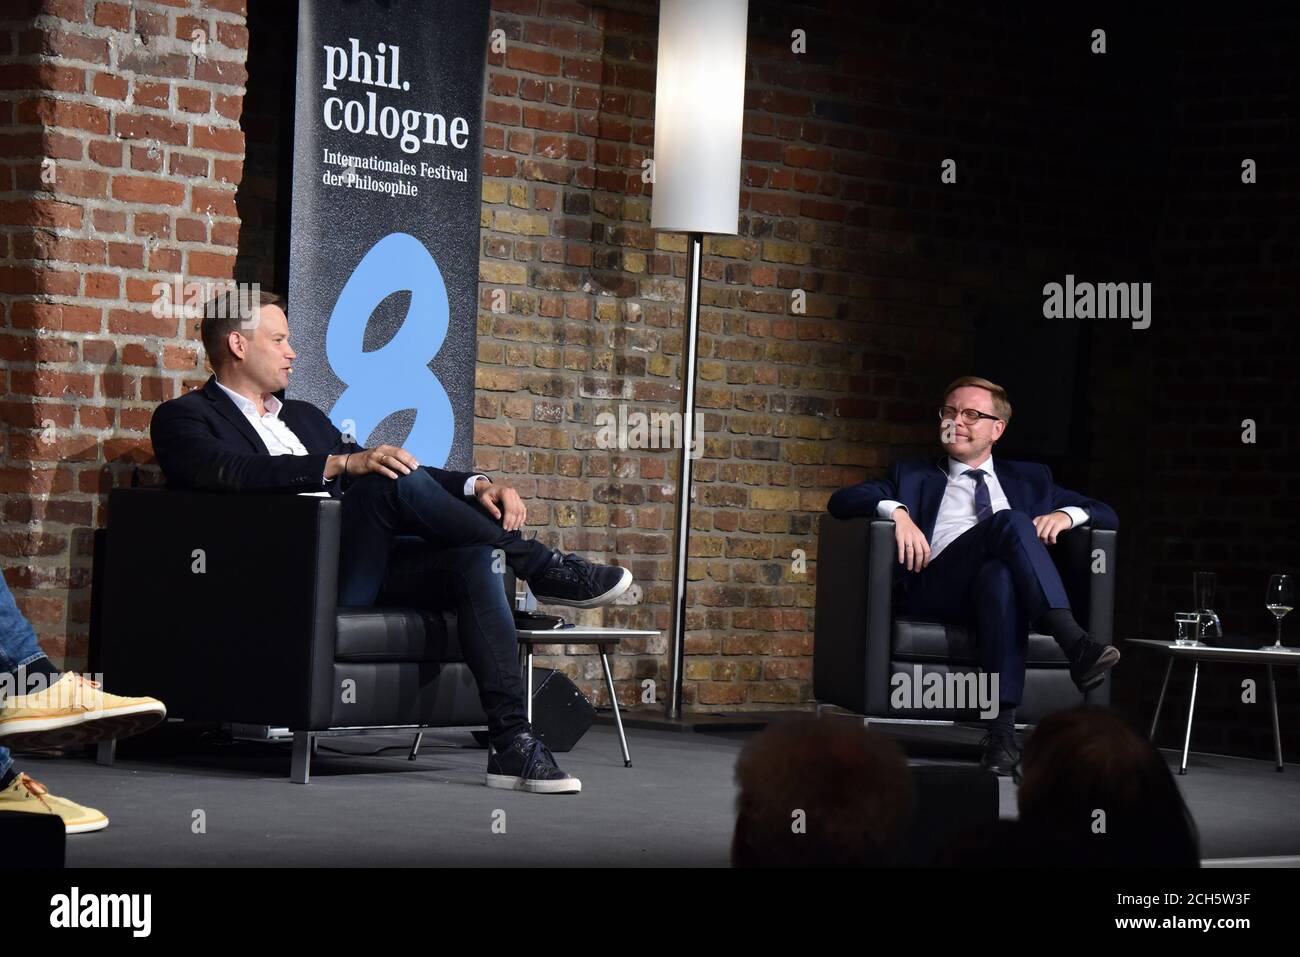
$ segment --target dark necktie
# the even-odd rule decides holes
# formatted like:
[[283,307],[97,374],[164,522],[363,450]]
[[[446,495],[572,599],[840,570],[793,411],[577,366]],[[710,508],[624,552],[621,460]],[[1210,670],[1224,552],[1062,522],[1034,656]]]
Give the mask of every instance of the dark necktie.
[[975,502],[977,522],[981,522],[991,517],[993,513],[990,494],[985,481],[985,473],[981,470],[967,470],[964,475],[973,477],[976,485],[975,494]]

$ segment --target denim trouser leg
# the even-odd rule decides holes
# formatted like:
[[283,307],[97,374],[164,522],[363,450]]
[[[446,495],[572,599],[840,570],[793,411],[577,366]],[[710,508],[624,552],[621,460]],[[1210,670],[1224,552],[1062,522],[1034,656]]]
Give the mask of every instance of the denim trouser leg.
[[13,597],[2,575],[0,575],[0,672],[16,673],[19,668],[45,656],[38,642],[35,632],[17,607]]
[[373,605],[382,586],[393,536],[400,534],[416,534],[436,547],[451,548],[481,544],[503,552],[505,563],[523,580],[544,569],[555,553],[541,542],[525,540],[518,531],[507,532],[476,504],[448,492],[422,467],[395,480],[374,472],[359,479],[344,493],[339,572],[339,605]]
[[[34,631],[17,606],[4,578],[0,574],[0,672],[14,674],[17,678],[17,672],[24,666],[45,656],[39,644]],[[10,751],[0,746],[0,778],[7,774],[13,763]]]
[[431,560],[419,567],[429,572],[427,586],[438,607],[456,610],[461,649],[477,683],[493,742],[499,744],[527,729],[525,690],[519,674],[517,632],[498,569],[494,569],[494,552],[500,548],[506,565],[525,580],[545,568],[555,553],[541,542],[525,540],[518,531],[507,532],[475,503],[449,493],[423,468],[394,480],[375,473],[358,479],[344,494],[339,569],[339,605],[373,605],[384,583],[392,540],[398,534],[417,534],[431,545]]
[[430,594],[436,606],[456,611],[459,645],[479,688],[480,700],[488,718],[489,735],[497,746],[529,729],[525,707],[526,695],[519,668],[517,636],[510,604],[501,585],[501,576],[493,568],[492,548],[486,545],[472,545],[436,550],[430,564],[420,566],[434,572],[429,581]]

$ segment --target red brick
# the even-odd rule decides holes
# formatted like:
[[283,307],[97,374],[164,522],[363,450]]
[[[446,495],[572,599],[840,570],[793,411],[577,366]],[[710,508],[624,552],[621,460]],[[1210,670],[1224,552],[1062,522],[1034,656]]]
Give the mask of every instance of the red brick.
[[20,226],[39,226],[70,229],[80,229],[84,218],[83,209],[78,205],[54,200],[36,199],[20,199],[16,200],[0,201],[0,224]]
[[195,148],[212,150],[237,155],[242,155],[245,148],[245,141],[243,131],[236,127],[213,127],[205,125],[195,125],[192,130],[193,140],[192,144]]
[[207,113],[211,107],[211,97],[208,91],[189,87],[179,87],[177,91],[177,103],[179,108],[185,112],[198,113]]
[[92,88],[95,95],[125,102],[129,92],[129,83],[126,78],[111,74],[99,73],[94,76]]
[[130,21],[130,8],[126,5],[115,3],[97,3],[94,10],[94,21],[95,25],[114,29],[125,32],[129,29]]
[[156,140],[174,145],[186,145],[189,136],[187,124],[174,122],[166,117],[148,114],[118,113],[114,119],[115,134],[124,139],[135,139]]
[[181,204],[184,199],[184,186],[164,180],[145,177],[118,176],[114,177],[112,183],[112,194],[114,198],[126,202],[173,206]]

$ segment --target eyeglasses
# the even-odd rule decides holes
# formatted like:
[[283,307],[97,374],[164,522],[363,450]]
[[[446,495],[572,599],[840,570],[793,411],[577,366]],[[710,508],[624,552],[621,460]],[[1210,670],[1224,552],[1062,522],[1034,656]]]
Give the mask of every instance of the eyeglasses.
[[954,420],[959,416],[967,425],[972,425],[981,419],[1000,420],[999,416],[991,415],[972,408],[958,409],[952,406],[943,406],[939,411],[941,420]]

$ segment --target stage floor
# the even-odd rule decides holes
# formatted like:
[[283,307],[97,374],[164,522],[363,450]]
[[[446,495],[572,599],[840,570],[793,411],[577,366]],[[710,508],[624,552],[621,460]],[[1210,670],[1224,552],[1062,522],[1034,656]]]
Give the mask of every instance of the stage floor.
[[[88,760],[20,755],[16,765],[47,785],[54,793],[103,810],[112,820],[106,831],[68,837],[67,862],[70,867],[184,866],[188,867],[505,865],[726,866],[734,815],[733,765],[747,735],[739,732],[684,733],[628,729],[634,767],[624,769],[614,729],[602,723],[591,730],[574,752],[557,756],[561,766],[582,778],[584,791],[577,795],[533,795],[489,789],[481,784],[487,756],[466,733],[427,734],[416,762],[406,758],[412,736],[372,736],[324,739],[308,787],[290,783],[288,745],[244,743],[206,746],[181,753],[133,754],[126,745],[115,767],[101,767]],[[1200,828],[1204,859],[1268,858],[1280,864],[1300,851],[1300,765],[1277,774],[1270,762],[1193,753],[1187,776],[1177,778]],[[902,741],[914,763],[974,763],[979,734],[970,729],[897,727],[886,729]],[[1014,784],[1002,781],[1002,817],[1015,817]],[[1178,753],[1165,751],[1174,769]]]

